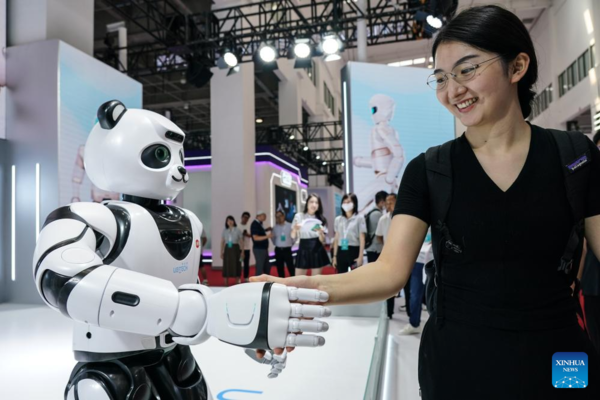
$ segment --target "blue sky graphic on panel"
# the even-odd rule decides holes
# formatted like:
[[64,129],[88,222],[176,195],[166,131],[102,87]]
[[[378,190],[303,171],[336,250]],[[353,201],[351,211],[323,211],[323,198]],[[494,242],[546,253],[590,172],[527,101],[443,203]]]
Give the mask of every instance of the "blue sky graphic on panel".
[[588,357],[586,353],[582,352],[556,352],[552,358],[552,386],[558,389],[583,389],[587,387],[588,383]]
[[109,100],[117,99],[121,101],[129,108],[142,108],[142,85],[133,79],[96,59],[66,44],[61,42],[59,62],[60,71],[59,76],[59,111],[60,115],[59,134],[59,176],[60,198],[61,205],[72,202],[77,195],[81,201],[91,201],[91,185],[88,178],[84,176],[81,183],[75,181],[80,179],[77,172],[78,156],[81,151],[80,147],[85,144],[87,138],[97,119],[97,111],[100,105]]
[[[369,102],[377,94],[389,96],[395,104],[394,114],[389,124],[397,133],[399,142],[404,152],[404,160],[396,177],[399,184],[404,170],[410,161],[428,148],[445,142],[454,138],[455,125],[453,116],[437,100],[435,92],[426,85],[427,78],[431,73],[431,69],[407,67],[390,67],[385,65],[358,63],[349,63],[350,77],[349,87],[350,95],[350,116],[352,157],[371,158],[371,137],[375,124]],[[372,167],[358,167],[350,161],[346,168],[353,168],[353,189],[359,197],[359,209],[363,208],[377,190],[392,191],[392,186],[378,187],[375,171]]]

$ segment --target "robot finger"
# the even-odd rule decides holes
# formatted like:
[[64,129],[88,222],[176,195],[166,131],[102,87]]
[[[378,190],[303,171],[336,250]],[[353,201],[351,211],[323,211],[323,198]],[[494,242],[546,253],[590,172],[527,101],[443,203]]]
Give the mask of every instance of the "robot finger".
[[292,333],[287,336],[286,345],[296,347],[319,347],[325,345],[325,340],[323,337],[312,335],[297,335]]
[[308,317],[327,317],[331,315],[331,310],[327,307],[311,305],[305,305],[297,303],[293,303],[291,306],[291,317],[295,318]]
[[287,287],[290,301],[297,301],[312,302],[323,303],[328,301],[329,297],[328,293],[322,291],[311,289],[307,289],[291,287]]
[[329,327],[327,323],[317,320],[301,320],[293,318],[289,320],[288,327],[288,332],[296,333],[297,332],[324,332],[328,331]]

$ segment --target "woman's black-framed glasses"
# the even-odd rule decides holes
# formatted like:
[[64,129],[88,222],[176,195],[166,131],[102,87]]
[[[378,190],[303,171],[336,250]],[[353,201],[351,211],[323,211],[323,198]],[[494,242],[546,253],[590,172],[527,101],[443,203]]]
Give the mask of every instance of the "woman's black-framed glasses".
[[477,69],[483,64],[500,58],[503,55],[499,55],[490,59],[474,64],[466,61],[454,67],[451,72],[445,72],[441,71],[437,73],[430,75],[427,80],[427,85],[436,91],[443,90],[447,85],[449,78],[451,77],[456,81],[460,83],[465,82],[473,78]]

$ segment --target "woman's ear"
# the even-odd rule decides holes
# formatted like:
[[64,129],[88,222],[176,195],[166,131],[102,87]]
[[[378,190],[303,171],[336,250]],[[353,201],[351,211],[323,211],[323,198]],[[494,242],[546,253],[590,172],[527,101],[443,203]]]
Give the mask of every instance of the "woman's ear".
[[527,72],[529,65],[530,61],[530,57],[525,53],[519,53],[516,58],[512,61],[511,66],[511,83],[516,83],[520,81],[524,77]]

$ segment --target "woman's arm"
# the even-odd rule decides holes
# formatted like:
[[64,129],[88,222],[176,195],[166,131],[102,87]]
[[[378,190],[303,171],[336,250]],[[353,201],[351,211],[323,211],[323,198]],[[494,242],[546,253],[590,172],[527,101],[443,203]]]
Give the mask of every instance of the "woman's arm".
[[412,216],[402,214],[394,217],[391,224],[387,241],[382,253],[377,261],[368,265],[364,268],[359,268],[349,273],[333,275],[303,276],[298,276],[290,278],[277,278],[265,275],[251,278],[252,282],[263,281],[275,282],[297,287],[317,289],[327,292],[329,296],[328,304],[347,304],[366,303],[383,300],[395,296],[402,287],[406,284],[426,235],[428,225],[422,220]]
[[221,259],[225,258],[224,257],[224,252],[225,242],[224,238],[222,238],[221,243]]

